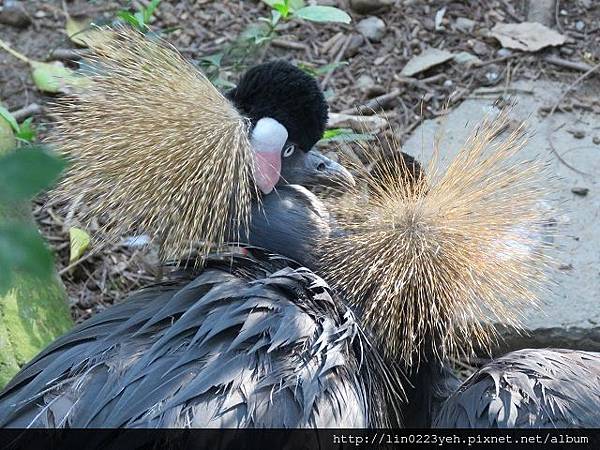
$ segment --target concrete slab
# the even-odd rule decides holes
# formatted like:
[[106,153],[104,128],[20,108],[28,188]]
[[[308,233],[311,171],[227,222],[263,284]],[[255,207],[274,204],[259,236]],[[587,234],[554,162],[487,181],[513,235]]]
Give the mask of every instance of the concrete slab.
[[[550,163],[551,170],[558,176],[557,191],[550,201],[552,208],[557,212],[560,234],[556,239],[558,260],[555,275],[557,286],[546,300],[541,312],[532,310],[527,312],[526,327],[533,332],[529,340],[519,339],[507,348],[528,346],[548,346],[583,347],[600,351],[600,145],[592,143],[594,138],[600,138],[600,116],[590,113],[556,113],[547,119],[538,114],[539,107],[554,105],[566,87],[557,83],[537,81],[533,82],[516,82],[511,87],[518,102],[512,114],[515,119],[528,121],[534,133],[524,150],[526,156],[540,155]],[[442,164],[453,156],[474,127],[493,107],[494,96],[489,95],[489,99],[468,99],[442,119],[426,121],[415,131],[405,144],[403,150],[426,162],[430,158],[435,135],[442,125],[445,129],[441,143],[441,158]],[[553,152],[552,146],[570,166],[587,174],[578,173],[559,161]],[[584,196],[573,194],[572,188],[586,188],[590,191]]]

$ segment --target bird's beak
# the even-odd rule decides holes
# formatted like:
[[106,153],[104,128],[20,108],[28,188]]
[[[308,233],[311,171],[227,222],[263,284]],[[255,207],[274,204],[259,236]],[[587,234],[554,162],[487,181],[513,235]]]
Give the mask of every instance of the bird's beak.
[[305,175],[304,186],[309,187],[332,187],[332,186],[344,188],[353,187],[355,183],[354,177],[345,167],[322,154],[318,151],[312,148],[307,154],[305,161]]

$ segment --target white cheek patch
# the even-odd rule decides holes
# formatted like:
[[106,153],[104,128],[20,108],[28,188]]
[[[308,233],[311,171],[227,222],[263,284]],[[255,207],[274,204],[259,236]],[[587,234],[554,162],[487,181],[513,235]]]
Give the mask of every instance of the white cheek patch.
[[281,169],[281,152],[288,138],[288,133],[286,128],[276,120],[268,117],[259,120],[256,124],[251,135],[251,143],[255,153],[254,158],[254,178],[257,185],[264,194],[270,193],[279,180]]
[[288,138],[288,133],[286,128],[276,120],[268,117],[266,117],[259,120],[256,124],[251,135],[251,144],[255,147],[255,151],[262,151],[265,149],[273,149],[277,148],[280,153]]

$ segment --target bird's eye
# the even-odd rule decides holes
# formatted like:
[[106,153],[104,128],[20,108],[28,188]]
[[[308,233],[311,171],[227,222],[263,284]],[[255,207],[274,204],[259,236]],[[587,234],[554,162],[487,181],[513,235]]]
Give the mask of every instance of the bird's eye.
[[292,155],[295,151],[296,147],[294,144],[290,144],[283,150],[282,155],[283,158],[286,158]]

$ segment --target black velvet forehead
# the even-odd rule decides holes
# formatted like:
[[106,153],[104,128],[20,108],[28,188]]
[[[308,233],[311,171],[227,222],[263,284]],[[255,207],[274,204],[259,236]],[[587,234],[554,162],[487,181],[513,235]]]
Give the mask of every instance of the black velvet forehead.
[[302,150],[309,151],[322,136],[327,122],[328,112],[328,107],[323,94],[315,79],[301,70],[286,61],[278,60],[256,66],[246,72],[241,78],[237,87],[228,92],[227,96],[243,114],[250,118],[253,124],[265,117],[270,117],[278,121],[287,129],[290,141],[299,145]]

